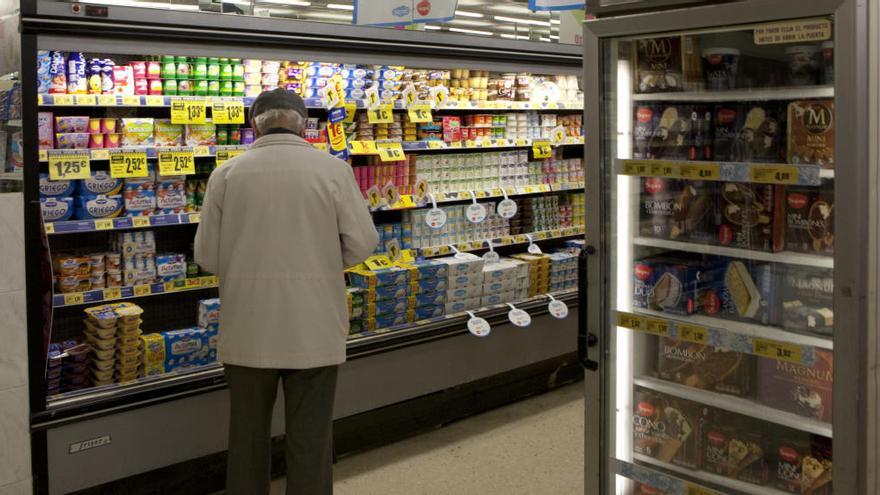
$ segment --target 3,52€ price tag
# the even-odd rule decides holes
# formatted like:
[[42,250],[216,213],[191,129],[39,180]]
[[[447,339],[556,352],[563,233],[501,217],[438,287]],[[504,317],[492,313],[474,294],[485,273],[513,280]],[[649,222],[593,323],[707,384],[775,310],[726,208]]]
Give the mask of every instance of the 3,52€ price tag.
[[214,101],[212,104],[212,115],[213,123],[218,124],[242,124],[245,122],[244,117],[244,105],[242,101]]
[[158,155],[159,161],[159,172],[161,176],[190,175],[195,174],[194,157],[192,149],[185,149],[178,151],[160,151]]
[[145,152],[138,152],[110,150],[110,175],[114,178],[127,178],[146,177],[148,174],[147,157]]
[[86,179],[90,177],[90,155],[88,150],[49,150],[47,154],[50,180]]
[[202,124],[206,123],[206,103],[204,98],[178,98],[171,101],[171,118],[172,124]]

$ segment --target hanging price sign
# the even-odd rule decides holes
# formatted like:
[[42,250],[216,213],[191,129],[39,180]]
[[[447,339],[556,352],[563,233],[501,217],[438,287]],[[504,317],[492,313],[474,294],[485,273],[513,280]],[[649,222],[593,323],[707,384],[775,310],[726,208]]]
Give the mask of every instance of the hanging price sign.
[[375,155],[379,153],[377,146],[375,141],[351,141],[350,143],[351,153],[355,155]]
[[88,150],[48,150],[47,154],[50,180],[88,179],[91,174],[90,165],[90,155]]
[[512,305],[513,304],[508,303],[508,305],[511,309],[508,313],[508,318],[510,322],[517,326],[522,328],[527,327],[531,324],[532,320],[530,316],[526,311],[519,309]]
[[533,153],[535,159],[541,159],[550,158],[552,155],[552,148],[550,142],[546,141],[533,141]]
[[365,266],[370,270],[377,270],[391,267],[392,263],[388,256],[384,255],[377,255],[369,258],[364,262]]
[[184,149],[172,151],[159,151],[158,155],[159,165],[159,173],[163,176],[188,175],[195,174],[194,155],[191,148],[184,148]]
[[564,141],[566,136],[565,128],[561,126],[556,126],[558,127],[553,128],[551,132],[551,141],[553,146],[557,146],[562,145]]
[[357,103],[349,101],[344,103],[344,107],[346,111],[346,116],[342,123],[350,123],[354,122],[355,115],[357,110]]
[[228,161],[244,153],[245,150],[241,149],[236,149],[220,150],[218,149],[216,153],[216,164],[218,167],[223,165]]
[[551,294],[547,294],[551,301],[548,305],[548,312],[554,317],[558,319],[565,319],[569,313],[569,309],[565,302],[555,299]]
[[214,101],[212,104],[212,121],[216,124],[243,124],[245,121],[244,117],[245,115],[244,105],[242,101]]
[[114,178],[127,178],[146,177],[148,173],[147,156],[145,152],[139,152],[115,150],[110,150],[109,160],[110,162],[110,175]]
[[432,117],[431,106],[428,104],[417,104],[412,105],[408,111],[409,120],[415,123],[429,123],[433,121]]
[[368,110],[368,122],[371,124],[388,124],[393,122],[393,118],[392,105],[381,105],[376,109],[372,110]]
[[330,149],[334,154],[347,153],[348,146],[346,140],[346,136],[344,131],[344,127],[341,121],[332,122],[327,125],[327,133],[329,141],[329,145]]
[[430,188],[428,181],[425,179],[419,179],[415,185],[415,191],[416,193],[414,199],[417,204],[424,204],[427,198]]
[[378,109],[381,103],[377,87],[374,85],[365,91],[365,100],[366,106],[368,110],[374,110]]
[[172,100],[171,105],[171,118],[172,124],[202,124],[206,123],[206,103],[204,98],[177,98]]
[[377,186],[373,186],[367,190],[366,193],[369,204],[370,209],[375,210],[379,208],[381,201],[382,197]]
[[487,337],[491,332],[491,327],[487,320],[483,318],[475,316],[475,314],[470,311],[465,312],[470,316],[470,318],[467,324],[469,332],[478,337]]
[[406,159],[402,146],[400,142],[394,142],[384,143],[380,142],[378,145],[378,152],[381,161],[385,162],[402,161]]
[[396,188],[392,183],[388,183],[383,187],[382,191],[382,195],[386,202],[389,208],[394,206],[399,200],[399,194]]
[[445,86],[441,85],[430,88],[431,96],[435,108],[441,108],[448,99],[449,94],[449,90]]

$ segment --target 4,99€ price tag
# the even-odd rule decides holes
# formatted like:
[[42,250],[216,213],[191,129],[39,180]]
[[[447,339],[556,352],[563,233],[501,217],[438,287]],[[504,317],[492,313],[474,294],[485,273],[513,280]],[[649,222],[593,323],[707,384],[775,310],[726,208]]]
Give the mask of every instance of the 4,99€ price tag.
[[159,172],[161,176],[190,175],[195,174],[194,157],[192,149],[187,149],[179,151],[160,151],[158,155],[159,159]]
[[397,142],[392,143],[378,143],[378,152],[381,161],[385,162],[402,161],[406,159],[401,143]]
[[86,179],[90,177],[90,153],[86,150],[51,150],[47,152],[49,171],[50,180]]
[[171,103],[171,118],[172,124],[202,124],[206,123],[206,103],[203,98],[187,99],[180,98],[174,99]]
[[371,124],[393,123],[393,114],[391,105],[380,105],[378,109],[374,110],[368,110],[368,122]]
[[537,141],[533,143],[533,153],[535,159],[541,159],[550,158],[552,154],[552,148],[550,142],[546,141]]
[[110,155],[110,175],[114,178],[127,178],[146,177],[148,174],[147,157],[145,152],[119,151],[111,150]]
[[242,101],[216,101],[212,103],[212,115],[213,123],[218,124],[242,124],[245,122],[244,117],[244,106]]

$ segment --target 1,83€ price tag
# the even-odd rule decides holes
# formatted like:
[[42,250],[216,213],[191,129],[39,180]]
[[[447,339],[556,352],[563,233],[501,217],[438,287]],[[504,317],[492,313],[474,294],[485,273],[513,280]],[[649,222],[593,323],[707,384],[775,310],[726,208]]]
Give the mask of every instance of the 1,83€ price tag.
[[418,123],[428,123],[433,121],[432,117],[431,106],[428,104],[413,104],[408,111],[408,115],[411,122]]
[[392,106],[386,104],[384,105],[380,105],[378,109],[374,110],[368,110],[368,122],[371,124],[388,124],[393,122],[393,117]]
[[378,151],[380,160],[384,162],[395,161],[402,161],[406,159],[401,143],[397,142],[391,143],[378,143]]
[[214,101],[212,104],[212,119],[214,124],[244,124],[244,105],[242,101]]
[[111,150],[109,158],[110,160],[110,175],[114,178],[129,178],[144,177],[148,176],[147,156],[145,152]]
[[159,163],[159,172],[161,176],[190,175],[195,174],[194,157],[193,150],[191,148],[178,151],[161,151],[158,153]]
[[172,124],[202,124],[206,123],[206,103],[204,98],[178,98],[171,101],[171,118]]
[[49,170],[49,175],[51,180],[86,179],[90,177],[90,155],[88,150],[49,150],[47,154]]

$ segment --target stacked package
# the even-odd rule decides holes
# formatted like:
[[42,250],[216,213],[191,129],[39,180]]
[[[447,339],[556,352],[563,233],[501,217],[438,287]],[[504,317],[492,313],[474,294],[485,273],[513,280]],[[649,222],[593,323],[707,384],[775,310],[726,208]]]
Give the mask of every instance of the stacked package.
[[529,297],[533,297],[540,294],[547,294],[550,290],[550,275],[551,259],[549,255],[543,254],[513,254],[512,258],[528,263],[529,267],[530,286]]
[[305,63],[293,61],[283,61],[278,71],[279,79],[278,83],[279,87],[298,94],[304,97],[304,86],[306,67]]
[[503,258],[497,262],[487,264],[482,268],[483,283],[481,301],[481,306],[489,306],[511,302],[521,299],[517,296],[529,288],[528,267],[524,263],[511,259]]
[[411,285],[412,278],[410,269],[397,266],[375,270],[354,269],[349,271],[349,279],[352,286],[364,290],[364,311],[360,321],[361,331],[374,331],[379,328],[385,328],[412,322],[414,317],[409,298],[412,291]]
[[447,274],[448,278],[445,310],[446,314],[457,313],[470,309],[478,308],[482,305],[484,260],[480,257],[467,253],[462,253],[452,257],[438,259],[438,261],[447,265]]
[[217,361],[217,345],[219,337],[220,298],[212,298],[199,301],[198,312],[198,326],[204,331],[202,336],[203,340],[203,346],[207,351],[199,364],[208,364]]
[[60,393],[82,389],[89,386],[91,382],[89,371],[89,356],[91,346],[72,340],[59,343],[51,343],[48,349],[47,372],[47,395],[51,396]]
[[113,251],[120,253],[122,257],[122,269],[123,285],[129,286],[154,283],[157,275],[156,268],[156,246],[155,235],[153,231],[145,230],[120,233],[116,233],[112,239]]
[[577,256],[569,252],[559,251],[549,255],[551,264],[550,272],[549,285],[550,292],[554,292],[576,288],[577,286]]
[[436,260],[425,260],[410,264],[411,284],[410,306],[413,310],[414,316],[414,321],[425,320],[446,314],[447,290],[449,286],[449,270],[447,264]]
[[459,205],[440,207],[447,213],[447,221],[440,229],[432,229],[426,224],[425,217],[429,210],[408,210],[403,212],[403,230],[412,232],[412,248],[421,248],[446,245],[474,241],[482,241],[486,239],[494,239],[510,235],[509,220],[497,215],[495,202],[480,203],[486,208],[487,215],[483,222],[476,224],[472,223],[466,219],[465,214],[468,205]]
[[90,290],[121,286],[122,279],[120,269],[120,256],[116,253],[102,253],[74,254],[60,253],[53,256],[53,270],[56,280],[56,290],[60,293],[84,292]]
[[106,385],[111,383],[131,381],[138,378],[142,355],[138,344],[142,333],[140,328],[143,309],[134,304],[124,302],[88,308],[85,311],[87,317],[84,321],[86,327],[85,337],[92,350],[92,382],[94,386]]
[[365,291],[361,289],[349,287],[347,290],[347,298],[349,326],[349,334],[356,334],[362,332],[361,325],[362,317],[364,313],[365,297]]

